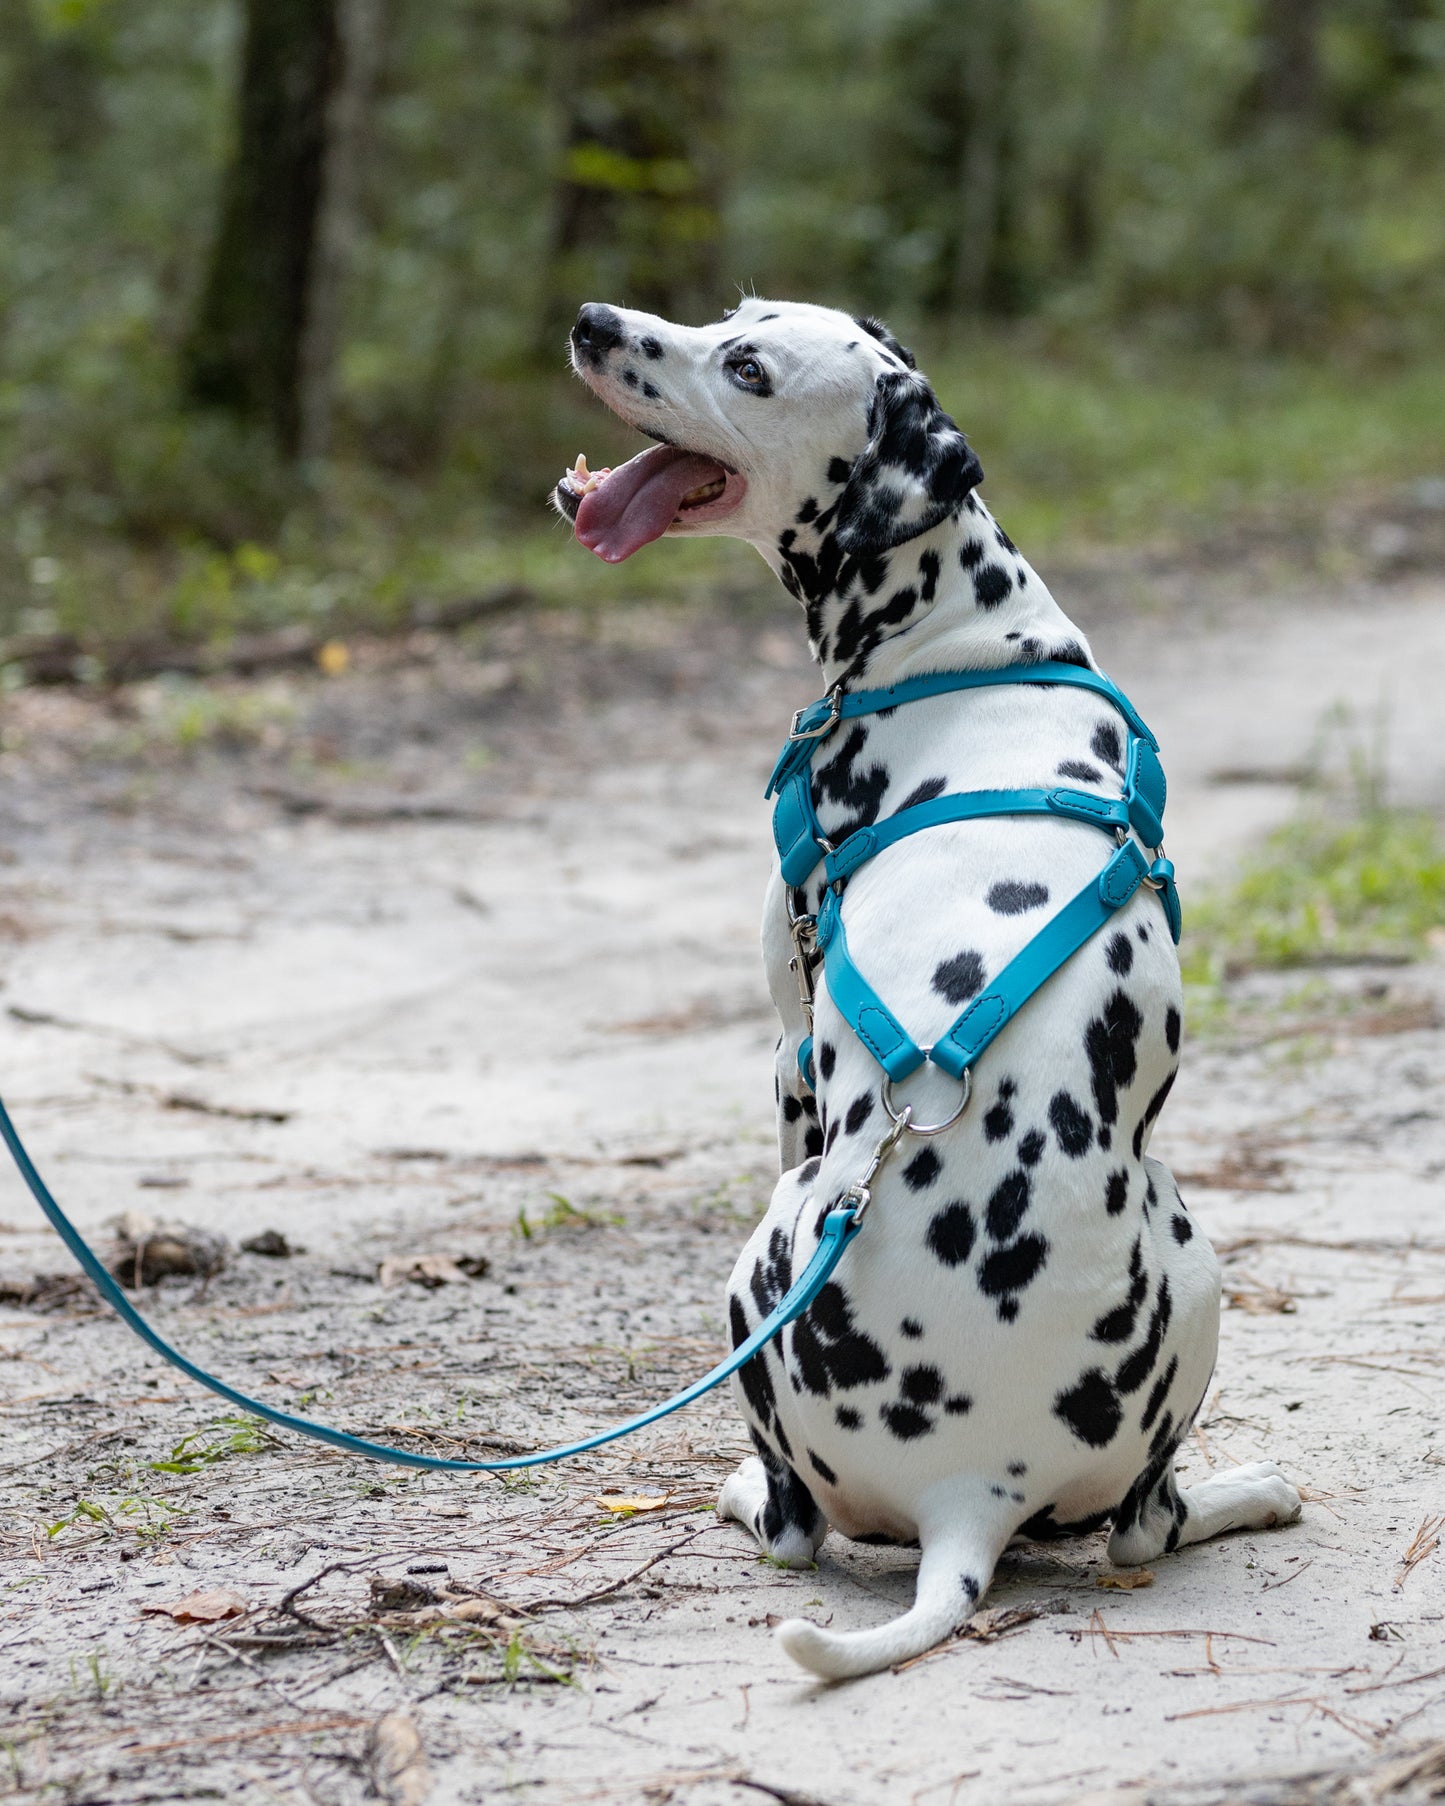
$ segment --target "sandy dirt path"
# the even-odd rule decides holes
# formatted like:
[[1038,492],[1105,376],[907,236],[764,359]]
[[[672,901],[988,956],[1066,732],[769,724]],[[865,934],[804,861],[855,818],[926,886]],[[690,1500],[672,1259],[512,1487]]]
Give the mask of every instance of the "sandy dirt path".
[[[830,1690],[807,1683],[771,1643],[768,1623],[801,1610],[849,1627],[891,1617],[911,1595],[914,1555],[829,1541],[815,1573],[774,1572],[709,1507],[744,1443],[726,1402],[710,1402],[641,1439],[534,1478],[419,1477],[248,1434],[63,1283],[0,1312],[0,1797],[94,1801],[611,1800],[871,1802],[1181,1800],[1326,1797],[1327,1784],[1257,1779],[1365,1764],[1370,1797],[1429,1797],[1403,1756],[1445,1732],[1445,1553],[1417,1532],[1445,1508],[1445,966],[1241,983],[1225,1025],[1195,1040],[1156,1141],[1224,1255],[1229,1299],[1217,1384],[1189,1458],[1192,1472],[1270,1456],[1307,1488],[1302,1524],[1169,1557],[1147,1589],[1114,1589],[1100,1538],[1010,1553],[975,1633],[905,1671]],[[463,649],[430,640],[366,651],[345,679],[10,699],[0,760],[0,1063],[5,1095],[44,1169],[87,1230],[137,1209],[244,1238],[277,1229],[299,1250],[286,1260],[238,1252],[207,1288],[176,1280],[146,1294],[153,1320],[202,1359],[274,1401],[450,1453],[536,1446],[637,1409],[701,1371],[721,1345],[721,1283],[772,1182],[771,1025],[755,942],[769,844],[761,786],[782,723],[813,688],[791,617],[756,599],[729,610],[514,618]],[[1170,848],[1189,895],[1289,811],[1329,705],[1387,703],[1395,793],[1445,808],[1438,672],[1445,667],[1445,594],[1422,585],[1305,599],[1220,582],[1144,612],[1098,599],[1076,609],[1103,660],[1160,732],[1171,777]],[[0,1283],[66,1271],[13,1175],[0,1175]],[[249,1615],[179,1624],[163,1608],[223,1588]],[[430,1287],[396,1276],[424,1255],[489,1269]]]

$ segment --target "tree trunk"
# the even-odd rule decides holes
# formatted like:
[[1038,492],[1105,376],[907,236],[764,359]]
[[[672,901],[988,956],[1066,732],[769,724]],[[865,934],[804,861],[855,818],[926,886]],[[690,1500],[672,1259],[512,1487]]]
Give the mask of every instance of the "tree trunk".
[[561,342],[581,301],[603,299],[675,317],[716,312],[721,186],[725,17],[719,0],[572,0],[564,26],[558,73],[563,122],[561,174],[557,190],[543,330],[547,352]]
[[1253,109],[1261,116],[1307,124],[1318,119],[1321,97],[1320,35],[1322,0],[1261,0],[1258,21],[1260,60]]
[[1098,250],[1104,181],[1108,170],[1117,96],[1127,89],[1127,65],[1137,10],[1137,0],[1103,0],[1096,62],[1078,134],[1060,196],[1060,231],[1064,264],[1072,274],[1083,275],[1091,268]]
[[341,263],[345,247],[362,102],[377,33],[376,0],[247,0],[237,143],[223,186],[220,223],[193,331],[184,355],[184,387],[189,400],[265,424],[285,458],[320,455],[326,445]]
[[956,312],[1008,314],[1019,311],[1024,283],[1023,204],[1023,143],[1019,133],[1020,81],[1028,23],[1027,0],[980,0],[970,9],[975,18],[965,54],[958,108],[959,150],[958,154],[959,228],[954,251],[949,301]]

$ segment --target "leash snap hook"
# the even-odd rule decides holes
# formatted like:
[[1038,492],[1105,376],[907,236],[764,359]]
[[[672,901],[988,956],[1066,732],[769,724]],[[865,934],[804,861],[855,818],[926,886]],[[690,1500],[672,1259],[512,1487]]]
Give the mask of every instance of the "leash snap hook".
[[862,1222],[872,1202],[872,1183],[881,1167],[908,1128],[912,1115],[912,1105],[907,1105],[898,1114],[889,1109],[891,1124],[875,1147],[861,1177],[844,1189],[839,1202],[853,1200],[855,1207],[853,1218],[854,1230]]

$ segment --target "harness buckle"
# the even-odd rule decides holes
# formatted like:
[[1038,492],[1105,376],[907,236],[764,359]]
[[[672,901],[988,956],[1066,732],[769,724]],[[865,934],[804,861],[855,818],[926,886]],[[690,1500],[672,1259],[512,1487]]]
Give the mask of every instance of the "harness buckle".
[[795,743],[819,739],[831,732],[841,717],[841,683],[834,685],[821,701],[827,703],[829,712],[821,724],[804,728],[802,724],[805,718],[820,705],[816,702],[794,712],[788,736],[789,743]]

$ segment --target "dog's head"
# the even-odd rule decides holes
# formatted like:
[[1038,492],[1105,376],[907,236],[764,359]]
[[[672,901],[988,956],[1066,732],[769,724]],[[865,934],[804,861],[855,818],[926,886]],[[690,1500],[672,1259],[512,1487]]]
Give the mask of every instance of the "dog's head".
[[618,416],[660,443],[613,470],[593,475],[582,461],[554,490],[554,500],[585,546],[612,563],[665,534],[726,534],[747,539],[771,557],[803,527],[830,537],[842,556],[877,555],[929,529],[956,512],[983,475],[979,462],[906,351],[881,324],[818,306],[747,299],[717,323],[693,329],[646,314],[590,302],[581,309],[570,338],[573,369]]

